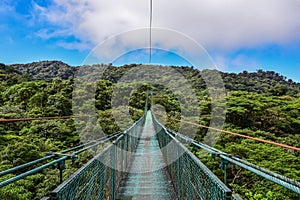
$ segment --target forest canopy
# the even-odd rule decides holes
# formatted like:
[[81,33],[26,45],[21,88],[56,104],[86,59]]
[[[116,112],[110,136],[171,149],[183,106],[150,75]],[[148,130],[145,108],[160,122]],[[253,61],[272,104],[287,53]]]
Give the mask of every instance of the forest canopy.
[[[219,72],[223,80],[226,91],[226,112],[220,117],[224,117],[226,130],[290,145],[300,148],[300,84],[293,81],[275,72],[259,70],[255,72],[244,71],[238,74],[232,73]],[[8,119],[32,117],[69,116],[74,114],[72,108],[72,101],[75,82],[74,77],[80,67],[72,67],[59,61],[43,61],[33,63],[8,65],[0,64],[0,119]],[[60,151],[78,145],[82,142],[73,119],[59,119],[55,120],[8,123],[0,123],[0,171],[43,157],[48,151]],[[122,92],[133,90],[134,92],[125,100],[129,102],[129,111],[132,117],[122,124],[117,124],[113,113],[123,114],[118,110],[114,110],[111,102],[118,82],[127,71],[138,66],[137,63],[120,67],[108,66],[101,79],[93,83],[86,82],[83,86],[83,92],[91,87],[95,88],[95,106],[98,125],[95,129],[101,128],[107,135],[123,130],[133,121],[137,120],[142,114],[145,106],[147,89],[154,91],[153,99],[155,104],[163,106],[167,115],[165,125],[177,131],[178,125],[175,119],[180,119],[181,108],[175,93],[159,85],[152,85],[148,83],[142,83],[136,92],[134,83],[119,85],[123,88],[117,91]],[[300,180],[300,154],[297,152],[225,134],[221,134],[214,148],[240,157],[250,162],[298,181]],[[228,182],[231,189],[246,199],[300,199],[298,195],[265,180],[247,171],[232,166],[228,172]],[[47,169],[42,172],[0,189],[0,199],[39,199],[46,195],[59,184],[57,169]],[[212,103],[206,83],[202,76],[205,71],[200,71],[192,67],[180,66],[182,67],[170,66],[186,78],[195,90],[200,103],[199,107],[185,108],[192,111],[197,109],[201,114],[197,122],[203,125],[209,125],[211,119]],[[68,177],[92,156],[88,153],[73,164],[69,163],[63,178]],[[223,174],[217,163],[208,156],[200,159],[222,180]],[[195,139],[201,142],[207,133],[206,129],[198,128]],[[82,125],[86,133],[97,130],[89,130],[87,125]],[[83,101],[82,108],[88,108],[90,103]],[[0,178],[0,181],[8,178],[11,174]]]

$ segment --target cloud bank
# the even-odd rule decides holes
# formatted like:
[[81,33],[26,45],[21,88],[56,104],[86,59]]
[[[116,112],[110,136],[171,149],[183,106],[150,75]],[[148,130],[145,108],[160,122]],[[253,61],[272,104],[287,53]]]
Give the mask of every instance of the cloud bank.
[[[173,0],[153,0],[153,26],[176,30],[189,36],[208,49],[233,50],[241,48],[248,48],[273,43],[282,45],[294,42],[299,40],[300,30],[300,0],[224,0],[187,0],[183,1]],[[38,34],[43,38],[59,37],[62,32],[68,36],[73,36],[84,43],[89,42],[94,45],[98,44],[108,38],[121,32],[128,31],[139,28],[146,28],[149,24],[149,1],[125,0],[54,0],[51,4],[46,7],[41,6],[37,3],[34,3],[34,7],[38,20],[51,24],[56,29],[41,29]],[[76,46],[80,46],[77,41]]]

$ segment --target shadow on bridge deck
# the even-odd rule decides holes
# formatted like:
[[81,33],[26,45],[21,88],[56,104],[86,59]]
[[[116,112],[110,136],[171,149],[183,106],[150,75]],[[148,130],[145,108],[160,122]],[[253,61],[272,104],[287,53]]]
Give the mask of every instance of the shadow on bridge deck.
[[156,137],[151,115],[152,114],[148,113],[137,147],[136,151],[133,157],[127,173],[125,173],[120,183],[118,190],[117,199],[155,199],[159,200],[166,199],[176,199],[175,191],[171,180],[165,168],[166,164],[165,162]]

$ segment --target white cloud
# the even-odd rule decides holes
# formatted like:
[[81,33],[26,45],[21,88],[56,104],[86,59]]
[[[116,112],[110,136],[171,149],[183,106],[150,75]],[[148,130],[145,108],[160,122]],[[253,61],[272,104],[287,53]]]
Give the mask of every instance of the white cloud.
[[[175,0],[153,0],[153,26],[176,30],[191,37],[210,51],[222,52],[214,55],[214,60],[218,68],[222,70],[243,70],[242,68],[252,69],[258,66],[260,62],[243,55],[236,55],[232,57],[226,57],[224,52],[233,52],[239,49],[257,47],[272,43],[283,45],[300,41],[300,0],[193,0],[187,0],[183,1]],[[149,0],[55,0],[47,8],[34,4],[35,19],[50,24],[49,29],[42,29],[35,34],[44,39],[54,38],[60,38],[58,45],[68,49],[90,49],[94,46],[120,33],[124,34],[109,41],[95,52],[102,56],[101,60],[109,62],[122,54],[126,50],[147,47],[148,43],[148,30],[133,31],[129,35],[125,33],[134,29],[145,28],[149,27]],[[162,35],[158,36],[153,34],[154,46],[163,48],[168,47],[178,48],[178,44],[186,42],[181,49],[188,52],[175,52],[186,58],[195,58],[192,48],[196,49],[194,53],[202,55],[197,59],[192,60],[198,63],[209,63],[210,61],[203,61],[204,52],[195,47],[193,42],[189,43],[182,37],[173,38],[173,35]],[[63,41],[67,36],[75,36],[76,42]]]
[[[153,26],[177,30],[190,36],[209,49],[233,50],[241,48],[253,47],[270,43],[283,44],[299,40],[300,30],[300,0],[294,0],[206,0],[187,0],[183,1],[173,0],[153,0],[154,15]],[[60,32],[74,36],[82,41],[89,41],[96,45],[111,36],[129,30],[146,27],[149,25],[149,0],[61,0],[54,0],[54,4],[46,9],[36,5],[35,9],[39,11],[39,18],[61,28]]]
[[216,65],[217,68],[222,71],[232,71],[239,72],[245,70],[255,70],[261,67],[261,63],[254,58],[246,54],[237,54],[235,55],[226,56],[222,55],[215,55],[214,57],[214,61]]
[[75,42],[69,42],[59,41],[57,44],[57,45],[66,48],[64,49],[68,49],[75,50],[73,49],[81,50],[90,49],[91,47],[91,45],[87,43],[77,41]]
[[7,0],[2,0],[0,3],[0,14],[7,14],[8,12],[12,12],[14,9],[12,2],[10,2]]
[[235,68],[239,70],[252,69],[257,69],[259,67],[259,63],[258,65],[257,61],[250,57],[246,55],[241,54],[234,57],[231,61],[229,66],[233,66],[231,67]]
[[228,60],[223,56],[218,55],[214,57],[214,62],[218,69],[222,71],[227,71],[229,66],[228,64],[229,64]]
[[45,29],[41,29],[35,33],[39,37],[43,39],[47,39],[60,37],[64,37],[69,35],[69,32],[66,30],[53,30]]

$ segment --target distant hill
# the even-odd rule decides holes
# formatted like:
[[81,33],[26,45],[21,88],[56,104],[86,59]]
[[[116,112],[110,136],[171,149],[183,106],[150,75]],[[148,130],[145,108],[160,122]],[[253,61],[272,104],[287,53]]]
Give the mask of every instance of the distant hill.
[[[229,91],[234,91],[238,90],[265,94],[279,96],[288,95],[295,96],[300,93],[300,83],[297,83],[273,71],[267,71],[259,70],[256,72],[249,73],[251,72],[244,71],[240,73],[232,73],[220,72],[226,89]],[[0,65],[0,69],[7,74],[22,74],[37,79],[50,79],[58,77],[65,80],[73,77],[79,67],[74,67],[60,61],[43,61],[39,62],[35,62],[26,64],[15,64],[6,66],[3,64]],[[193,86],[198,90],[205,89],[206,85],[201,76],[201,72],[191,67],[182,67],[171,66],[184,75],[187,79],[191,81]],[[125,65],[121,67],[116,67],[109,65],[102,78],[115,83],[119,80],[126,71],[137,66],[135,63],[130,65]]]
[[17,69],[16,71],[13,67],[9,66],[4,65],[6,64],[0,63],[0,70],[1,74],[13,74],[13,73],[17,74],[21,74]]
[[289,95],[293,96],[300,93],[300,83],[295,83],[292,79],[288,79],[280,74],[273,71],[264,71],[260,69],[256,72],[251,73],[244,71],[238,74],[232,73],[222,73],[223,81],[224,79],[225,87],[229,90],[239,90],[267,94],[277,96]]
[[[255,92],[260,94],[264,94],[278,96],[282,96],[286,95],[295,96],[300,95],[300,83],[294,82],[294,81],[283,76],[273,71],[264,71],[260,69],[256,72],[251,73],[246,71],[239,73],[232,73],[220,72],[222,78],[226,89],[229,91],[242,91]],[[206,88],[206,85],[204,81],[201,76],[201,72],[197,70],[190,67],[174,67],[178,70],[189,80],[190,80],[195,88]]]
[[22,73],[10,66],[6,66],[5,64],[0,63],[0,82],[2,83],[6,83],[8,85],[12,85],[16,83],[19,83],[25,81],[30,80],[29,76],[25,75],[22,75]]
[[9,66],[23,74],[27,74],[32,77],[38,79],[51,79],[57,77],[61,78],[62,79],[67,79],[73,76],[76,70],[76,67],[72,67],[60,61],[39,61],[41,62],[36,62],[25,64],[14,64]]

